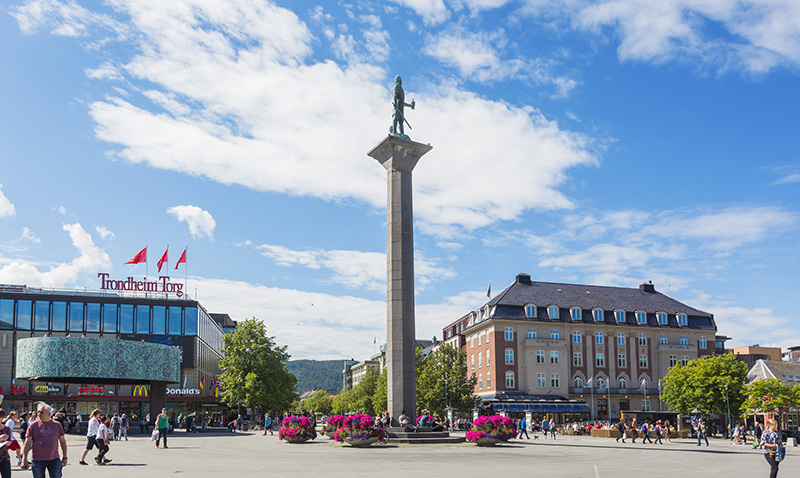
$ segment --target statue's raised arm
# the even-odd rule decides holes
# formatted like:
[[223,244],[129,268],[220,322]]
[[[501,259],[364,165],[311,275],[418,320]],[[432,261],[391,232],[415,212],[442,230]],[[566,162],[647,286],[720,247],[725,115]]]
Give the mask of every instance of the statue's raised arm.
[[405,103],[405,95],[403,90],[401,77],[398,74],[395,78],[394,85],[392,89],[393,103],[393,123],[389,130],[390,134],[396,136],[406,139],[411,139],[406,135],[404,133],[404,125],[407,124],[411,130],[412,129],[410,124],[406,119],[404,115],[404,107],[408,106],[413,110],[415,107],[415,102],[412,98],[412,103]]

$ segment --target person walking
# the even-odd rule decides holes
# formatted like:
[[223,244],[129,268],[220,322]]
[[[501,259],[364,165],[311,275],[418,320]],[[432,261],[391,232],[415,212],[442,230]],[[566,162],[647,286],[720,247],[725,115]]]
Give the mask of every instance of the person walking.
[[113,440],[117,442],[120,438],[121,421],[120,417],[118,413],[114,413],[111,419],[111,427],[113,435]]
[[9,428],[10,432],[9,434],[8,441],[11,442],[7,446],[8,449],[16,452],[17,461],[17,465],[20,466],[22,462],[21,449],[22,447],[18,441],[13,437],[13,432],[16,427],[18,420],[18,413],[15,411],[10,411],[8,414],[8,418],[4,421],[3,425]]
[[646,442],[653,443],[649,436],[650,429],[648,420],[647,422],[646,420],[641,426],[640,432],[641,430],[642,434],[642,445]]
[[[11,478],[11,463],[7,447],[5,446],[0,447],[0,478]],[[7,415],[4,409],[0,409],[0,441],[6,441],[11,438],[12,432],[10,428],[5,424]]]
[[155,444],[156,448],[159,448],[159,444],[162,438],[164,442],[164,449],[168,448],[167,443],[167,437],[169,425],[169,420],[166,408],[163,408],[160,414],[156,418],[156,424],[155,426],[158,431],[158,437]]
[[105,456],[109,450],[110,442],[112,438],[108,426],[111,423],[107,416],[100,416],[100,423],[96,437],[96,441],[99,447],[99,452],[94,461],[99,465],[104,465],[112,460],[106,459]]
[[547,439],[547,436],[549,428],[549,422],[547,418],[542,419],[542,433],[545,439]]
[[271,423],[271,419],[269,413],[266,413],[264,419],[264,429],[263,436],[266,436],[267,432],[268,430],[271,436],[273,433]]
[[777,429],[777,421],[773,419],[766,420],[767,429],[762,434],[760,443],[764,450],[764,455],[766,460],[770,466],[770,478],[776,478],[779,470],[779,463],[776,458],[779,449],[782,445],[781,436]]
[[100,411],[98,409],[94,409],[90,414],[90,418],[87,427],[87,444],[85,449],[83,452],[79,463],[82,465],[89,465],[85,462],[85,458],[89,451],[96,447],[100,450],[102,446],[95,440],[99,429],[100,423],[99,419],[100,415]]
[[705,422],[700,418],[697,423],[696,429],[698,438],[697,446],[701,446],[701,440],[705,440],[706,446],[710,446],[706,436],[706,426]]
[[551,420],[549,425],[550,435],[551,433],[551,437],[554,441],[556,438],[556,431],[557,431],[555,423],[553,420]]
[[662,434],[661,421],[657,420],[654,427],[654,431],[656,438],[654,442],[653,443],[663,444],[662,439]]
[[125,441],[128,441],[128,431],[130,424],[130,422],[126,414],[123,414],[121,418],[120,433],[120,441],[123,435],[125,439]]
[[671,440],[670,433],[671,435],[671,426],[669,420],[666,420],[664,424],[664,428],[665,432],[664,435],[668,443],[672,443]]
[[[34,478],[45,478],[45,469],[51,478],[61,478],[63,466],[67,466],[67,446],[63,426],[58,422],[52,419],[52,410],[46,403],[40,403],[37,408],[37,420],[31,423],[27,430],[23,453],[22,469],[27,469],[30,465]],[[28,455],[32,450],[32,461],[28,462]],[[59,459],[58,449],[60,444],[61,458]]]
[[621,438],[623,444],[624,442],[625,444],[625,426],[624,422],[621,420],[617,423],[616,427],[619,433],[618,437],[616,438],[616,442],[619,442]]
[[527,432],[527,421],[524,417],[520,420],[519,425],[519,433],[518,438],[521,439],[524,432],[526,439],[530,439],[530,437]]
[[637,424],[636,417],[634,416],[632,420],[630,428],[632,432],[632,443],[635,443],[635,441],[638,437],[639,434]]

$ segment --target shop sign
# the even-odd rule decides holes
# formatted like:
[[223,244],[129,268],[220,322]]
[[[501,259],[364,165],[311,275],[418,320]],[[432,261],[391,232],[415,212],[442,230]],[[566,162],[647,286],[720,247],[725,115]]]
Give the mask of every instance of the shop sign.
[[34,392],[38,394],[60,394],[62,391],[62,387],[54,385],[39,385],[34,387]]
[[148,395],[148,390],[146,385],[137,385],[133,387],[133,396],[140,396],[147,397]]
[[124,280],[116,280],[108,278],[110,274],[106,273],[98,273],[98,276],[101,280],[101,290],[133,291],[136,292],[154,292],[173,293],[178,297],[183,297],[183,284],[170,282],[168,276],[159,276],[158,281],[149,281],[145,280],[139,281],[130,276]]
[[10,396],[11,395],[25,395],[26,393],[26,388],[27,386],[22,384],[18,385],[12,383]]
[[201,391],[197,388],[176,388],[172,389],[167,387],[166,395],[189,396],[199,396]]
[[78,395],[101,395],[104,393],[104,389],[102,386],[98,387],[90,386],[82,386],[78,388]]

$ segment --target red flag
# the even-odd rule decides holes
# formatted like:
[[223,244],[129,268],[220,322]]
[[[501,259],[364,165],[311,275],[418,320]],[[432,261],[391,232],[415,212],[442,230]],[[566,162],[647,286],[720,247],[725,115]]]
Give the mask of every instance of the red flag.
[[137,264],[142,263],[147,261],[147,246],[140,251],[130,260],[124,263],[125,264]]
[[167,248],[159,260],[157,264],[158,266],[158,272],[160,273],[162,266],[166,261],[167,263],[168,250],[168,246]]
[[176,264],[174,269],[177,270],[179,265],[182,263],[186,263],[186,249],[185,249],[178,260]]

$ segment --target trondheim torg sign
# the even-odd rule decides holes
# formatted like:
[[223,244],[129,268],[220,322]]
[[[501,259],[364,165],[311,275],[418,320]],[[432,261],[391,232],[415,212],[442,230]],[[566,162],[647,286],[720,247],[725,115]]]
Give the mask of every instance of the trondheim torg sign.
[[109,273],[98,273],[98,276],[101,280],[101,290],[135,291],[173,293],[178,297],[183,297],[183,284],[169,282],[169,276],[159,276],[158,281],[136,281],[133,277],[129,277],[125,280],[118,280],[108,279]]

